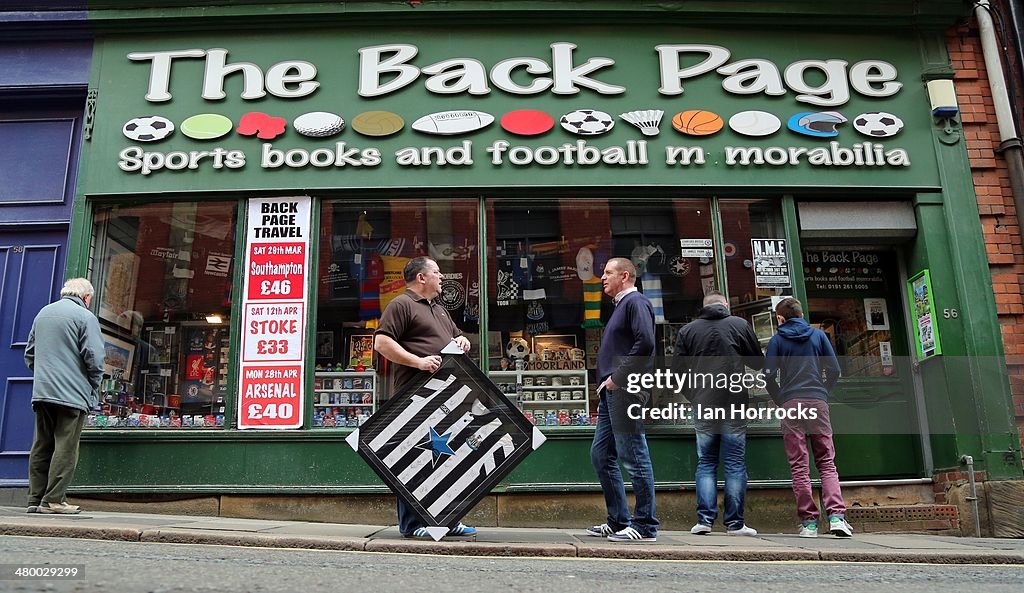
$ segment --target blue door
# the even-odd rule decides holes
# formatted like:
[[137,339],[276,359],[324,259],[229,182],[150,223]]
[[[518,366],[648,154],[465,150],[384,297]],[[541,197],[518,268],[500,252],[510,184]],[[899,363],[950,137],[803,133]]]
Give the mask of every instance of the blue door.
[[63,227],[56,230],[17,231],[0,229],[0,486],[27,486],[28,453],[32,443],[34,418],[31,408],[32,377],[23,360],[25,346],[34,317],[42,307],[56,299],[62,285],[66,257],[67,229]]

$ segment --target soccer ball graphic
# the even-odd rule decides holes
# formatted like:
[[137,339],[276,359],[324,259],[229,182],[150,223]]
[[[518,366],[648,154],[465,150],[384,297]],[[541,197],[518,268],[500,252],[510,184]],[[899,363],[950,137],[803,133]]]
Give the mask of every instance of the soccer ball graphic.
[[854,119],[853,126],[857,131],[866,136],[878,138],[889,137],[896,135],[902,129],[904,125],[903,121],[899,118],[892,114],[884,112],[871,112],[861,114]]
[[169,136],[174,130],[174,124],[167,119],[159,116],[144,116],[129,120],[123,127],[123,134],[128,138],[134,141],[143,142],[149,142],[161,140]]
[[598,135],[605,133],[611,130],[615,123],[612,117],[607,113],[601,111],[589,109],[582,109],[567,113],[561,117],[560,122],[561,126],[566,130],[577,135],[587,136]]
[[519,359],[525,360],[530,352],[529,346],[524,338],[512,338],[507,345],[507,353],[509,357],[514,360]]

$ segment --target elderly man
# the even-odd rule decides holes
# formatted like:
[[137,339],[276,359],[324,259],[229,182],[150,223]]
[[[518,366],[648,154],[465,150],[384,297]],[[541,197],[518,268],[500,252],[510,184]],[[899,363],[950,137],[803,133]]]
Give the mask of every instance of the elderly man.
[[34,376],[31,402],[35,416],[35,431],[29,466],[28,512],[71,514],[80,512],[79,507],[65,503],[66,492],[73,478],[79,456],[79,440],[86,416],[98,402],[98,393],[103,373],[104,346],[97,318],[88,308],[94,293],[93,285],[86,278],[73,278],[64,284],[60,300],[42,308],[33,321],[23,358]]

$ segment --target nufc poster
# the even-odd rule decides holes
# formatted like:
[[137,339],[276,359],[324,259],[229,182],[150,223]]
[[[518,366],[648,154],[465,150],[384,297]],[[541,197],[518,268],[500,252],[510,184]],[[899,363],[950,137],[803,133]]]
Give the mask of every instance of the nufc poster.
[[347,441],[393,491],[417,513],[434,539],[438,540],[529,454],[543,443],[545,438],[478,368],[462,354],[444,354],[440,368],[428,378],[418,381],[386,402],[370,419],[348,437]]

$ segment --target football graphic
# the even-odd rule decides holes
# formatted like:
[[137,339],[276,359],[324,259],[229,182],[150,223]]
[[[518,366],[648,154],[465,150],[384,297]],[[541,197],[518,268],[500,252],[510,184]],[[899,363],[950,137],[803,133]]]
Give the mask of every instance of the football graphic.
[[560,124],[564,129],[574,134],[584,136],[591,136],[603,134],[611,130],[615,123],[612,117],[607,113],[601,111],[590,109],[581,109],[567,113],[561,117]]
[[436,135],[456,135],[475,131],[488,126],[494,121],[494,117],[487,113],[470,110],[455,110],[428,114],[414,121],[411,127],[415,130],[425,133]]
[[174,130],[174,124],[168,119],[158,116],[144,116],[131,119],[123,126],[123,134],[128,138],[134,141],[143,142],[151,142],[161,140],[171,135]]
[[884,112],[869,112],[858,115],[854,120],[853,126],[856,131],[866,136],[878,138],[890,137],[895,135],[901,131],[904,125],[903,121],[899,118],[892,114]]

